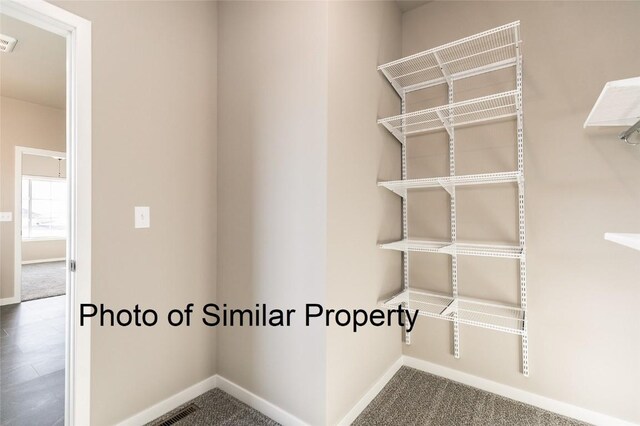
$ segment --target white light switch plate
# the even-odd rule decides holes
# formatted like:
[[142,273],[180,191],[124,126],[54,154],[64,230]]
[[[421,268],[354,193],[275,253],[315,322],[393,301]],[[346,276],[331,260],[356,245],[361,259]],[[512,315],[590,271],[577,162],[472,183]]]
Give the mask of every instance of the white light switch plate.
[[134,210],[135,216],[135,228],[150,228],[150,207],[140,207],[136,206]]
[[0,222],[11,222],[12,220],[12,212],[0,212]]

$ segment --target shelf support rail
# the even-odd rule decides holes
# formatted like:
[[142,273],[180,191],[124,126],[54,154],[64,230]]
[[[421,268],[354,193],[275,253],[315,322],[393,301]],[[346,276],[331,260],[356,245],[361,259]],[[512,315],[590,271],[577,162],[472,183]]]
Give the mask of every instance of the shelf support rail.
[[[458,275],[456,243],[457,235],[456,191],[454,186],[443,186],[450,195],[450,213],[451,235],[451,245],[454,249],[451,255],[451,266],[452,294],[455,301],[458,297]],[[451,178],[456,177],[455,166],[455,136],[453,122],[453,109],[451,105],[454,103],[454,91],[453,82],[451,79],[448,83],[448,91],[449,115],[448,122],[449,126],[445,125],[449,134],[449,173]],[[453,307],[453,352],[456,359],[460,358],[460,339],[457,302]],[[445,68],[442,68],[446,79],[447,75]]]
[[[407,166],[406,122],[406,118],[402,118],[402,135],[400,141],[401,142],[402,180],[408,179]],[[402,254],[403,270],[403,284],[404,290],[408,292],[410,287],[409,276],[409,252],[407,248]],[[408,239],[408,196],[405,195],[402,199],[402,222],[403,232],[402,230],[403,239]],[[401,113],[406,114],[406,94],[402,88],[399,92],[401,100]],[[409,322],[406,321],[404,336],[405,344],[410,345],[411,341],[411,335],[408,329]],[[410,307],[408,298],[402,305],[408,316]]]
[[[519,262],[520,276],[520,304],[523,311],[522,350],[522,372],[525,377],[529,377],[528,342],[527,318],[526,314],[527,304],[526,269],[525,197],[525,193],[524,178],[518,182],[519,239],[519,243],[522,250],[522,255]],[[522,95],[523,78],[522,61],[522,57],[520,49],[519,26],[513,28],[514,34],[514,40],[516,44],[516,96],[517,130],[517,155],[518,171],[521,177],[524,177],[523,104]]]
[[[453,317],[453,349],[454,357],[458,359],[460,356],[460,348],[459,327],[457,303],[458,293],[458,276],[456,244],[457,230],[456,197],[455,186],[444,184],[444,182],[439,182],[442,186],[450,195],[450,213],[451,235],[451,245],[443,248],[442,252],[448,252],[451,256],[451,260],[452,294],[455,302],[448,306]],[[454,102],[454,94],[453,79],[449,71],[437,52],[432,53],[448,85],[448,117],[445,117],[439,109],[436,112],[438,116],[449,136],[449,174],[451,179],[456,176],[455,169],[455,140],[454,125],[453,121],[454,113],[452,106]]]

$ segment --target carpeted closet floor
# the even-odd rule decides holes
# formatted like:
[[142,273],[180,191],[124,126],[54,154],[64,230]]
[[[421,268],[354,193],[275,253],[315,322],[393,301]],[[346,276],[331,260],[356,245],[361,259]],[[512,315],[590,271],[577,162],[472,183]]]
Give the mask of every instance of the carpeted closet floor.
[[571,426],[584,425],[584,423],[525,404],[408,367],[402,367],[356,420],[352,425],[406,425],[455,426],[461,425],[512,426],[516,425],[539,426]]
[[65,261],[58,261],[54,262],[48,262],[22,265],[22,275],[21,298],[23,302],[26,301],[61,295],[65,294],[66,290],[66,272]]
[[[402,367],[355,421],[352,425],[361,426],[383,425],[388,426],[418,425],[439,426],[512,426],[516,425],[539,426],[582,426],[584,423],[525,404],[408,367]],[[219,389],[214,389],[202,395],[179,408],[152,422],[147,426],[159,426],[175,415],[179,410],[191,404],[195,404],[198,410],[172,424],[200,426],[207,425],[277,425],[279,424]]]
[[[205,393],[150,423],[146,426],[159,426],[165,424],[189,426],[221,425],[232,426],[276,426],[280,424],[275,422],[258,411],[252,408],[218,388],[216,388]],[[196,411],[181,419],[175,422],[165,423],[183,409],[191,404],[195,405]]]

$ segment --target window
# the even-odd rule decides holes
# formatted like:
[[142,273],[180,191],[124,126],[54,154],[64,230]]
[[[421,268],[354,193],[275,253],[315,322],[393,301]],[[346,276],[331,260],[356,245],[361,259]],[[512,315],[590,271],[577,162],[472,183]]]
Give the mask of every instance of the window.
[[37,239],[66,239],[66,201],[67,191],[65,179],[24,176],[22,180],[22,240]]

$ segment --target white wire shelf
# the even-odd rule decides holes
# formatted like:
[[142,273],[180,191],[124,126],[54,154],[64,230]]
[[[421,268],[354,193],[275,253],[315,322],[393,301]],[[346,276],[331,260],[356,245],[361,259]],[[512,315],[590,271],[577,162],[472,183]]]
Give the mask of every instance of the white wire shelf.
[[513,117],[517,114],[518,96],[519,92],[516,90],[505,92],[422,110],[403,114],[378,120],[378,123],[384,125],[400,142],[404,144],[404,137],[441,130],[445,130],[450,133],[453,128]]
[[465,324],[518,335],[526,335],[526,320],[525,311],[519,307],[476,299],[456,297],[414,289],[408,289],[384,302],[383,306],[395,308],[402,304],[412,312],[418,310],[419,315],[451,321],[457,320],[461,324]]
[[607,82],[592,109],[584,124],[584,127],[597,126],[633,126],[640,118],[640,77]]
[[401,251],[437,253],[452,255],[461,255],[487,257],[510,258],[518,259],[523,258],[525,254],[523,248],[519,246],[484,244],[437,241],[417,239],[404,239],[398,241],[379,244],[379,248]]
[[634,233],[604,233],[604,239],[636,250],[640,250],[640,234]]
[[394,88],[402,97],[404,93],[497,70],[516,65],[519,54],[519,21],[511,23],[428,50],[379,66],[378,68],[390,82]]
[[409,179],[392,181],[378,182],[378,186],[384,187],[405,198],[409,189],[419,189],[441,187],[451,193],[452,188],[456,186],[509,183],[514,182],[523,182],[523,174],[517,171],[505,172],[468,175],[439,177],[431,178]]

